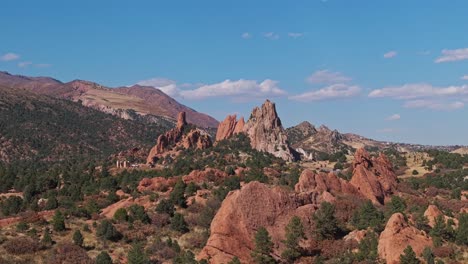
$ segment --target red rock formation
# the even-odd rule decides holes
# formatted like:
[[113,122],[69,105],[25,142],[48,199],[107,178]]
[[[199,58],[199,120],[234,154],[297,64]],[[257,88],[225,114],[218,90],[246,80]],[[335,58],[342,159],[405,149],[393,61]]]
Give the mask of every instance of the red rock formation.
[[397,183],[397,177],[393,170],[392,165],[388,159],[384,154],[380,154],[377,158],[371,158],[368,152],[363,149],[358,149],[355,154],[353,165],[354,170],[352,180],[349,182],[358,189],[365,197],[375,203],[384,204],[385,198],[387,198],[396,191]]
[[295,191],[299,193],[304,192],[310,192],[312,191],[320,193],[328,193],[326,197],[330,198],[329,194],[347,194],[360,195],[357,189],[344,179],[339,178],[333,173],[316,173],[310,170],[305,169],[301,174],[298,182],[295,186]]
[[243,131],[245,133],[249,136],[252,148],[270,153],[277,157],[281,158],[287,161],[291,161],[296,160],[294,156],[288,142],[286,133],[282,126],[281,121],[277,114],[275,104],[267,100],[260,108],[258,107],[254,108],[248,121],[244,126]]
[[380,234],[378,246],[378,253],[380,258],[385,260],[389,264],[394,264],[399,263],[399,257],[407,246],[410,245],[416,253],[416,256],[420,256],[425,247],[432,247],[432,239],[423,231],[421,231],[416,228],[409,225],[401,213],[396,213],[391,216],[386,226],[384,231]]
[[189,175],[183,176],[182,178],[185,183],[193,182],[197,184],[201,184],[204,182],[217,182],[227,177],[228,177],[227,173],[223,171],[217,169],[209,168],[204,169],[206,170],[200,171],[201,170],[196,170],[192,171]]
[[424,211],[424,215],[428,220],[428,224],[430,227],[434,227],[436,218],[440,216],[443,216],[445,222],[446,222],[450,219],[452,219],[457,227],[458,223],[458,220],[454,218],[449,217],[444,215],[443,213],[437,206],[433,205],[429,205],[425,212]]
[[237,122],[235,127],[234,130],[234,134],[237,134],[243,132],[244,126],[245,124],[244,117],[241,117]]
[[236,115],[228,115],[225,120],[221,122],[218,126],[218,128],[216,136],[216,141],[220,141],[231,137],[236,134],[241,133],[243,130],[244,125],[244,121],[243,117],[241,117],[238,122],[237,119]]
[[180,112],[178,116],[177,126],[164,134],[159,136],[157,140],[157,144],[151,149],[147,159],[147,164],[153,164],[157,158],[159,158],[167,152],[180,146],[186,149],[191,148],[201,149],[205,149],[211,146],[212,144],[211,140],[208,134],[196,128],[192,129],[187,133],[186,132],[187,125],[185,112]]
[[[259,227],[265,227],[269,232],[275,245],[274,256],[278,256],[282,250],[284,237],[285,233],[284,228],[290,220],[292,216],[296,215],[300,217],[304,223],[308,223],[313,212],[315,211],[318,197],[317,193],[303,194],[292,194],[278,187],[271,189],[265,185],[257,182],[250,182],[241,189],[230,193],[223,202],[211,225],[211,235],[206,245],[197,257],[200,259],[209,259],[210,263],[227,263],[236,255],[242,263],[252,263],[250,252],[254,247],[253,238],[256,231]],[[306,229],[305,233],[311,232],[310,225],[304,224]]]

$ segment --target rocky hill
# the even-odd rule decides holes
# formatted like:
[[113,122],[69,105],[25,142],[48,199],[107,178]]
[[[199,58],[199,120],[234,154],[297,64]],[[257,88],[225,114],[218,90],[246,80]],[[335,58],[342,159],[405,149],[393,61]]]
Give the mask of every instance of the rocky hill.
[[181,104],[161,91],[155,88],[136,85],[129,87],[110,88],[89,81],[77,80],[66,83],[47,77],[29,77],[16,75],[12,75],[6,72],[0,72],[0,86],[25,89],[36,93],[79,102],[86,106],[127,119],[132,119],[134,113],[144,116],[150,115],[153,122],[157,122],[164,123],[168,121],[175,123],[178,113],[183,111],[187,113],[187,120],[191,123],[204,128],[210,128],[218,126],[218,121],[207,115],[196,111],[186,106]]
[[[157,135],[170,127],[152,123],[142,122],[135,120],[126,120],[83,106],[79,103],[34,93],[26,90],[9,87],[0,86],[0,160],[6,162],[17,162],[23,160],[57,161],[75,157],[86,158],[99,157],[104,158],[119,151],[137,147],[144,147],[149,148]],[[50,83],[55,83],[47,78],[43,83]]]

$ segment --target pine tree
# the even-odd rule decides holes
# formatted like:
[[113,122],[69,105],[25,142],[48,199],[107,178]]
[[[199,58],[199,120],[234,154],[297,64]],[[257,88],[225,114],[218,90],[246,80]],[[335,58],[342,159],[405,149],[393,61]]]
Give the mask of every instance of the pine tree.
[[103,251],[96,257],[95,264],[113,264],[112,258],[109,255],[106,251]]
[[178,213],[175,213],[173,217],[171,219],[171,227],[173,230],[185,233],[189,231],[187,224],[182,214]]
[[141,244],[137,243],[133,244],[131,249],[129,250],[127,258],[128,264],[148,264],[149,262],[149,260],[145,253]]
[[273,247],[273,243],[270,236],[268,232],[264,227],[260,227],[255,234],[254,240],[255,244],[255,248],[251,255],[254,260],[255,263],[261,264],[265,264],[276,263],[274,259],[271,255]]
[[335,208],[333,204],[327,202],[323,202],[320,207],[313,216],[313,220],[315,224],[316,228],[316,233],[317,239],[321,240],[328,239],[333,239],[339,234],[340,230],[337,219],[334,214],[335,212]]
[[435,221],[434,226],[429,233],[433,239],[434,246],[436,246],[437,247],[442,245],[442,239],[445,235],[446,229],[446,225],[444,217],[441,215],[440,215],[435,218]]
[[78,230],[76,230],[73,235],[73,241],[75,245],[82,247],[83,245],[84,239],[81,232]]
[[459,226],[457,230],[456,231],[456,235],[455,240],[457,244],[462,245],[468,245],[468,214],[466,213],[464,213],[460,215],[459,222]]
[[230,264],[241,264],[241,263],[238,257],[236,256],[229,262],[227,263]]
[[53,242],[53,241],[51,237],[49,232],[50,232],[49,228],[45,228],[44,231],[43,238],[42,236],[41,244],[46,247],[48,247],[52,246]]
[[299,217],[293,216],[290,221],[286,228],[286,240],[284,241],[286,248],[282,253],[281,257],[287,260],[292,261],[298,258],[301,254],[301,249],[299,243],[301,239],[305,238],[304,228],[301,221]]
[[371,262],[376,262],[376,261],[378,257],[378,242],[377,235],[373,232],[369,232],[363,240],[359,243],[358,247],[359,251],[356,254],[356,259],[359,261],[363,261],[367,260]]
[[56,210],[54,216],[52,220],[53,226],[53,230],[56,231],[63,231],[66,229],[65,224],[65,219],[63,215],[60,210]]
[[427,264],[435,264],[435,260],[434,255],[430,247],[425,247],[422,253],[422,257],[423,257]]
[[404,251],[402,255],[400,255],[400,264],[420,264],[421,262],[417,259],[416,255],[411,246],[408,245]]

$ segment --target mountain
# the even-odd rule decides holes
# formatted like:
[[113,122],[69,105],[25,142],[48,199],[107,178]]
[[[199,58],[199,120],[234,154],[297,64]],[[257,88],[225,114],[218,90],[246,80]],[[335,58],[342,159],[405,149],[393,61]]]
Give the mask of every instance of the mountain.
[[[8,162],[17,162],[23,160],[56,161],[65,160],[75,157],[92,159],[97,157],[105,158],[112,154],[133,148],[149,148],[160,133],[170,127],[166,125],[122,119],[82,105],[78,103],[41,94],[33,93],[27,90],[8,87],[0,85],[0,161]],[[44,79],[39,82],[46,89],[51,89],[56,82],[50,79]]]
[[0,72],[0,85],[17,89],[19,88],[29,90],[41,94],[79,102],[86,106],[127,119],[133,119],[132,113],[136,113],[142,116],[152,116],[153,122],[161,122],[170,121],[174,124],[179,112],[187,112],[187,121],[203,128],[212,128],[218,126],[218,121],[207,115],[196,111],[186,106],[181,104],[161,91],[153,87],[135,85],[130,87],[125,87],[109,88],[93,82],[81,80],[76,80],[66,83],[47,77],[29,77],[10,74],[6,72]]

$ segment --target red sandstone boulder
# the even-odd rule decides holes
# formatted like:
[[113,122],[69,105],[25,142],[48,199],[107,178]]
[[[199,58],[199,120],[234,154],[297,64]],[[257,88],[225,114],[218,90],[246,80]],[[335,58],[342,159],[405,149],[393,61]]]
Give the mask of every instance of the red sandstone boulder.
[[396,190],[397,186],[397,177],[389,160],[384,154],[380,154],[377,158],[371,158],[368,152],[363,149],[358,149],[355,154],[355,158],[353,164],[354,171],[353,172],[353,176],[350,182],[357,189],[368,199],[375,203],[384,204],[386,198],[390,197]]
[[424,215],[428,220],[428,225],[432,227],[434,227],[435,223],[437,217],[442,216],[443,216],[445,222],[446,222],[450,219],[452,219],[454,221],[455,225],[458,225],[458,220],[454,218],[449,217],[444,215],[442,211],[440,211],[438,207],[434,205],[429,205],[425,212],[424,211]]
[[[301,174],[298,182],[295,186],[295,191],[299,193],[304,192],[309,192],[314,191],[322,194],[326,192],[330,194],[347,194],[360,195],[357,189],[345,180],[338,177],[332,172],[328,173],[316,173],[310,170],[305,169]],[[328,194],[323,198],[331,198]]]
[[195,170],[193,171],[188,175],[182,177],[183,181],[186,183],[193,182],[197,184],[201,184],[204,182],[217,182],[227,177],[228,177],[227,173],[223,171],[216,169],[210,168],[208,168],[202,171],[200,170]]
[[211,227],[211,235],[205,246],[198,256],[199,259],[209,259],[210,263],[227,263],[235,256],[239,257],[242,263],[252,263],[250,252],[254,247],[253,238],[256,231],[259,227],[265,227],[269,232],[275,245],[274,248],[274,256],[278,257],[283,249],[283,242],[285,234],[284,228],[290,220],[292,216],[297,215],[303,220],[306,234],[310,232],[310,218],[316,209],[318,194],[313,192],[308,194],[299,194],[291,193],[278,187],[274,188],[270,188],[264,184],[257,182],[250,182],[238,190],[229,193],[212,222]]
[[178,114],[178,119],[176,127],[170,130],[164,134],[158,137],[156,145],[151,149],[147,159],[147,164],[153,164],[157,158],[159,158],[169,151],[182,147],[186,149],[190,148],[201,149],[205,149],[213,145],[210,136],[205,132],[201,130],[195,128],[186,133],[187,123],[185,117],[185,111]]
[[416,256],[420,256],[425,247],[432,247],[432,239],[423,231],[421,231],[414,227],[409,225],[401,213],[396,213],[391,216],[386,226],[384,231],[380,234],[378,246],[378,253],[380,258],[385,260],[387,264],[394,264],[399,263],[399,257],[407,246],[410,245],[416,253]]
[[242,131],[244,124],[244,120],[242,117],[238,122],[236,115],[228,115],[225,120],[221,122],[218,126],[218,128],[216,136],[216,141],[220,141],[226,139],[227,139],[238,133],[242,132]]

